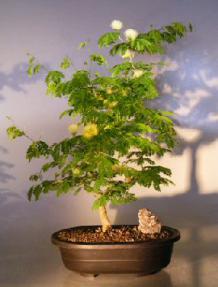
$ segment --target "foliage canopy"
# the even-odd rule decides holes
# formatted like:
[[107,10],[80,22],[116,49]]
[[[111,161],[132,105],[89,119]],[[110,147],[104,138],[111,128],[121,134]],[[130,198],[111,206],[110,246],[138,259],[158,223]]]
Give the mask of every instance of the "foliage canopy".
[[[153,71],[154,63],[146,63],[142,61],[134,61],[134,56],[138,54],[147,54],[152,55],[165,53],[166,44],[170,44],[185,36],[187,32],[192,30],[191,24],[187,27],[180,23],[174,23],[157,29],[152,28],[146,32],[139,33],[135,39],[122,39],[122,32],[118,30],[106,33],[99,38],[98,43],[99,48],[108,48],[110,56],[121,55],[122,62],[110,67],[106,58],[100,53],[91,54],[85,64],[89,62],[96,66],[96,72],[90,71],[88,67],[71,72],[72,62],[70,58],[65,57],[60,64],[60,69],[46,72],[45,82],[47,87],[47,94],[60,98],[64,97],[68,103],[69,109],[63,112],[60,117],[67,116],[77,119],[78,123],[72,123],[69,127],[70,136],[50,145],[41,140],[32,140],[25,157],[30,161],[35,158],[45,157],[46,161],[39,172],[31,176],[30,180],[34,182],[28,193],[29,199],[39,199],[40,195],[55,191],[58,196],[70,192],[77,194],[81,189],[91,193],[96,197],[93,207],[98,208],[106,205],[109,201],[113,204],[124,204],[136,200],[135,195],[129,190],[137,183],[142,186],[160,191],[162,185],[169,185],[170,181],[171,170],[163,166],[157,165],[155,160],[156,156],[161,157],[167,152],[171,152],[175,144],[175,133],[173,120],[171,119],[172,113],[148,107],[150,102],[159,96]],[[28,75],[32,76],[42,70],[42,66],[37,62],[34,56],[29,55],[29,62]],[[10,139],[25,136],[30,139],[26,133],[13,125],[7,131]],[[53,170],[54,177],[48,180],[45,175],[49,170]],[[97,66],[105,66],[106,73],[101,73],[97,70]],[[82,42],[79,48],[86,48],[88,42]],[[65,71],[72,73],[70,77],[66,76]]]

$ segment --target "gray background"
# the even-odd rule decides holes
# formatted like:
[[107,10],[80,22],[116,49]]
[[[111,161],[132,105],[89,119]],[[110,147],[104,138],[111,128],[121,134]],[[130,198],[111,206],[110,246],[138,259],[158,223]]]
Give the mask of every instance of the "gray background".
[[[45,88],[41,77],[29,79],[25,72],[27,65],[26,52],[33,53],[40,61],[48,66],[55,67],[65,55],[71,56],[76,67],[80,67],[85,55],[77,50],[80,41],[92,39],[91,50],[96,51],[95,41],[103,32],[108,31],[110,23],[113,19],[120,19],[129,28],[134,28],[140,31],[146,30],[152,24],[157,27],[167,24],[173,21],[192,22],[194,26],[194,32],[168,49],[164,59],[170,63],[169,67],[159,72],[157,79],[162,99],[156,103],[172,110],[176,113],[180,144],[174,154],[160,161],[172,168],[175,185],[159,193],[135,187],[140,200],[130,206],[118,207],[110,207],[111,218],[117,223],[136,223],[138,208],[149,207],[159,215],[164,223],[180,228],[183,236],[175,251],[175,258],[173,264],[156,278],[127,282],[132,286],[208,286],[216,286],[217,280],[208,283],[208,272],[215,274],[217,269],[218,235],[217,229],[218,187],[217,164],[218,152],[218,103],[217,99],[218,85],[218,21],[217,17],[218,5],[217,0],[137,0],[133,1],[109,0],[85,0],[10,1],[0,1],[0,159],[0,286],[96,286],[97,283],[85,282],[76,279],[62,266],[56,250],[50,243],[50,234],[58,229],[75,225],[99,224],[98,214],[91,210],[92,198],[82,192],[77,198],[67,194],[58,200],[52,194],[35,203],[27,201],[26,195],[29,185],[28,178],[40,165],[41,161],[33,162],[30,166],[25,159],[25,150],[28,144],[25,140],[20,139],[15,143],[9,142],[4,131],[10,124],[5,116],[11,116],[19,127],[25,128],[33,137],[45,139],[52,143],[68,135],[67,128],[69,120],[58,121],[58,114],[67,107],[65,100],[53,99],[45,96]],[[104,286],[115,286],[117,281],[111,283],[105,279]],[[124,286],[125,282],[120,279],[119,286]]]

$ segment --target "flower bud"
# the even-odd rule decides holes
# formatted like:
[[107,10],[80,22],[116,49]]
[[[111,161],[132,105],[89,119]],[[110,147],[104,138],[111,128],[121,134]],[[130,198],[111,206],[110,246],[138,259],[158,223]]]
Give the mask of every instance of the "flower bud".
[[98,129],[96,124],[95,124],[89,123],[91,124],[87,124],[84,128],[83,135],[85,138],[90,139],[98,134]]
[[108,106],[109,108],[113,108],[117,106],[118,102],[117,101],[113,101],[109,103]]
[[78,133],[77,132],[79,128],[80,127],[76,124],[72,124],[68,126],[68,131],[72,134]]
[[113,93],[113,89],[111,88],[107,88],[106,90],[107,94],[112,94]]
[[112,171],[117,172],[117,173],[121,171],[122,168],[123,167],[117,164],[116,164],[112,166]]
[[132,181],[132,178],[130,177],[126,177],[126,183],[128,184],[129,182],[129,185]]
[[134,41],[138,35],[139,34],[137,30],[133,29],[127,29],[124,33],[125,36],[127,41]]
[[80,172],[81,172],[79,168],[72,168],[72,172],[74,176],[75,174],[75,176],[80,174]]
[[143,75],[144,74],[143,70],[137,69],[133,71],[133,78],[137,78]]
[[122,56],[123,59],[124,57],[124,59],[128,58],[132,59],[134,56],[134,52],[130,51],[128,48],[126,51]]
[[117,20],[113,20],[111,23],[111,28],[115,30],[119,30],[122,29],[123,25],[123,23],[121,21]]

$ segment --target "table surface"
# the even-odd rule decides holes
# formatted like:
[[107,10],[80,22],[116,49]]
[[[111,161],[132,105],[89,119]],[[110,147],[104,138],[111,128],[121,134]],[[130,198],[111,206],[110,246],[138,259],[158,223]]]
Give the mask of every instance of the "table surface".
[[[18,217],[13,211],[18,210],[17,204],[8,211],[8,216],[0,216],[1,229],[0,234],[0,287],[7,287],[86,287],[93,286],[116,287],[128,286],[155,287],[218,287],[218,193],[208,195],[182,195],[175,197],[160,200],[151,198],[151,202],[146,198],[147,205],[158,204],[158,209],[161,214],[165,215],[169,225],[178,228],[181,233],[181,240],[175,244],[172,259],[170,265],[160,272],[154,275],[135,277],[128,275],[100,275],[94,279],[81,277],[81,276],[66,269],[62,263],[59,251],[50,241],[50,234],[54,227],[49,225],[44,214],[40,220],[39,213],[33,217],[29,217],[26,208],[22,217]],[[127,219],[132,217],[130,211],[125,215],[123,209],[119,214],[124,214]],[[4,206],[0,210],[0,214],[5,213]],[[118,217],[117,223],[122,222]],[[23,211],[25,206],[21,205]],[[34,221],[36,217],[38,221]]]

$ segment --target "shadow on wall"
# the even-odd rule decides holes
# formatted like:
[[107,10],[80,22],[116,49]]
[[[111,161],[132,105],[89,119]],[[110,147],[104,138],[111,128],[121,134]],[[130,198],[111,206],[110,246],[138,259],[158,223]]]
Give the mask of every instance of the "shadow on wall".
[[[0,201],[1,211],[4,207],[4,206],[8,204],[11,200],[15,200],[20,198],[20,196],[15,192],[9,190],[9,189],[1,187],[5,184],[12,180],[15,180],[15,177],[10,174],[9,173],[9,169],[13,168],[14,165],[10,163],[0,160],[0,182],[1,186],[0,191]],[[0,154],[5,153],[3,154],[7,153],[7,149],[3,148],[5,147],[0,146]],[[0,218],[3,219],[3,217]]]
[[[5,95],[4,94],[4,87],[8,87],[16,92],[25,91],[24,86],[26,83],[30,84],[37,81],[40,77],[39,74],[32,78],[29,78],[27,74],[28,64],[26,63],[21,63],[16,65],[10,73],[5,73],[1,71],[0,72],[0,101],[4,99]],[[6,171],[4,170],[7,170],[13,167],[13,164],[5,162],[0,159],[0,183],[4,184],[11,180],[15,180],[15,177],[11,175]],[[8,202],[8,199],[12,197],[17,198],[21,198],[21,197],[18,193],[11,191],[6,188],[0,188],[0,204],[2,205],[6,202]],[[3,154],[7,153],[7,149],[2,146],[0,146],[0,154],[3,153]]]
[[[6,171],[4,171],[13,167],[13,164],[8,163],[4,161],[0,160],[0,183],[6,183],[10,180],[15,179],[12,175],[8,174],[8,172]],[[7,153],[7,151],[4,147],[0,146],[0,153],[5,153],[3,154]]]
[[3,100],[5,96],[4,95],[3,89],[6,87],[8,87],[16,92],[20,92],[25,91],[24,85],[33,83],[40,79],[42,77],[38,74],[31,78],[27,75],[28,64],[26,63],[19,63],[21,64],[17,64],[10,73],[5,73],[1,71],[0,72],[0,100]]
[[[146,207],[159,214],[164,224],[176,227],[187,234],[184,239],[183,236],[175,249],[176,254],[175,257],[182,258],[191,266],[191,281],[189,286],[203,287],[202,278],[202,268],[203,260],[211,256],[218,256],[218,241],[213,239],[213,235],[217,233],[216,227],[218,220],[218,189],[209,194],[200,194],[201,189],[196,173],[198,165],[197,157],[197,153],[200,147],[210,144],[218,139],[218,68],[212,61],[210,62],[206,50],[201,53],[195,53],[192,58],[177,49],[176,53],[176,60],[174,60],[174,56],[171,52],[171,60],[178,71],[162,71],[162,75],[157,78],[162,97],[155,102],[154,106],[160,108],[174,111],[176,115],[176,121],[178,125],[187,128],[194,128],[199,130],[200,135],[195,141],[189,142],[182,138],[179,139],[180,143],[179,147],[175,150],[175,154],[182,154],[188,148],[191,152],[191,171],[189,177],[189,188],[185,193],[170,197],[150,197],[143,197],[130,206],[122,206],[117,208],[116,224],[135,224],[137,221],[137,214],[139,209]],[[215,167],[208,166],[208,172]],[[181,271],[183,266],[180,264]],[[209,73],[207,69],[211,69]]]

